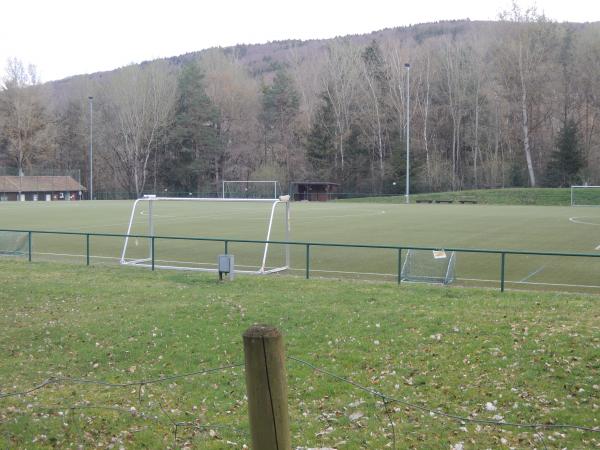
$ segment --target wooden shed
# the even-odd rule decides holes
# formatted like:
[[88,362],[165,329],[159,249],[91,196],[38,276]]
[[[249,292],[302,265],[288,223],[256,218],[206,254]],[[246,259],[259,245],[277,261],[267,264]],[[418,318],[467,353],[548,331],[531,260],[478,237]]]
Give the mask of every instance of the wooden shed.
[[0,201],[42,201],[65,200],[78,200],[82,198],[86,188],[70,176],[0,176]]
[[311,201],[326,201],[338,198],[339,184],[331,182],[317,181],[306,181],[304,182],[294,182],[290,183],[290,194],[293,200],[300,201],[304,200]]

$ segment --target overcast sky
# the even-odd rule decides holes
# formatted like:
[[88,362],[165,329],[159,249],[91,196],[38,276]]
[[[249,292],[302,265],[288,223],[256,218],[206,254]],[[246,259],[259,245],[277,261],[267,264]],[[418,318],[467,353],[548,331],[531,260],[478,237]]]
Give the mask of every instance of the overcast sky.
[[[240,43],[262,43],[274,40],[324,38],[375,31],[384,28],[451,19],[492,20],[497,18],[499,12],[509,8],[511,0],[360,0],[98,0],[93,2],[84,0],[1,0],[0,9],[3,19],[0,29],[0,74],[4,74],[7,58],[16,57],[25,63],[36,65],[42,81],[49,81],[73,75],[113,69],[132,63],[161,57],[172,56],[216,46],[228,46]],[[537,8],[552,20],[563,21],[591,22],[600,20],[600,0],[537,0]],[[522,0],[518,3],[524,7],[534,4],[529,0]]]

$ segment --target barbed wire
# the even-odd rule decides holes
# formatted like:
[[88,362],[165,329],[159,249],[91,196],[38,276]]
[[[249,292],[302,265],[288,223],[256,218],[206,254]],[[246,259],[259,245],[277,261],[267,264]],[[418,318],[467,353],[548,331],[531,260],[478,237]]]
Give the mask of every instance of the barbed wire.
[[[144,410],[108,405],[97,405],[91,404],[81,405],[76,404],[72,405],[39,405],[32,408],[28,408],[28,412],[51,411],[49,412],[71,411],[89,409],[93,409],[113,412],[139,418],[145,420],[159,421],[158,416]],[[157,402],[161,411],[173,426],[173,433],[175,445],[177,441],[178,433],[179,428],[192,428],[204,432],[212,430],[228,430],[241,435],[248,435],[249,433],[245,430],[241,430],[231,426],[225,425],[201,424],[193,422],[187,422],[175,421],[160,402]],[[8,420],[0,421],[0,424],[8,422]]]
[[[22,391],[0,393],[0,399],[22,396],[38,391],[49,385],[66,383],[94,385],[115,388],[138,386],[138,402],[142,403],[142,389],[147,386],[173,380],[217,372],[244,366],[244,363],[236,363],[190,372],[140,380],[123,382],[111,382],[104,380],[79,378],[75,377],[52,377],[37,385]],[[77,410],[82,409],[96,409],[131,415],[146,420],[159,420],[157,416],[142,410],[111,405],[95,405],[89,404],[79,405],[40,405],[32,408],[28,406],[28,412]],[[175,445],[177,445],[178,433],[180,428],[192,428],[203,432],[220,429],[228,429],[238,434],[244,434],[244,431],[225,425],[214,425],[177,421],[171,416],[158,398],[156,402],[162,414],[173,427],[173,434]],[[7,420],[0,423],[8,422]]]
[[536,437],[537,435],[542,444],[545,450],[548,450],[548,448],[546,444],[545,439],[543,435],[544,434],[537,432],[539,433],[535,433]]
[[420,405],[408,402],[385,394],[379,391],[360,384],[352,380],[347,377],[336,374],[326,369],[317,366],[309,362],[293,356],[287,356],[288,359],[309,367],[315,371],[323,374],[355,387],[356,388],[379,398],[384,402],[400,404],[408,408],[422,411],[434,416],[439,416],[466,423],[472,423],[502,427],[510,427],[536,429],[573,429],[595,433],[600,433],[600,427],[592,427],[570,424],[556,424],[524,423],[508,422],[504,421],[487,419],[477,419],[444,412],[436,410]]
[[384,409],[385,414],[388,419],[391,428],[392,434],[392,448],[396,450],[396,442],[395,425],[390,411],[388,407],[389,403],[387,399],[383,399]]
[[[74,404],[72,405],[38,405],[27,408],[29,412],[37,412],[41,411],[52,412],[71,411],[89,409],[105,410],[130,415],[134,417],[140,417],[144,419],[152,419],[152,415],[146,412],[137,409],[133,410],[130,408],[122,407],[111,405],[104,405],[86,404],[84,405]],[[9,420],[6,420],[0,423],[6,423]]]
[[[287,359],[308,367],[312,370],[354,387],[379,399],[383,405],[383,412],[389,423],[390,431],[390,447],[396,448],[396,428],[392,415],[394,410],[389,408],[391,404],[396,403],[410,409],[425,412],[434,417],[441,417],[464,423],[470,423],[500,427],[511,427],[525,429],[531,429],[543,447],[547,448],[544,436],[540,431],[546,429],[572,429],[594,433],[600,433],[600,427],[593,427],[571,424],[535,423],[525,423],[509,422],[501,420],[480,419],[449,413],[400,399],[354,381],[347,376],[340,375],[310,362],[294,356],[288,356]],[[54,384],[82,384],[118,388],[138,386],[138,402],[142,404],[142,395],[144,387],[164,382],[242,367],[245,363],[233,363],[180,374],[175,374],[139,380],[120,382],[112,382],[100,379],[90,379],[74,377],[51,377],[32,387],[21,391],[8,392],[0,393],[0,399],[23,396],[27,395]],[[36,406],[33,410],[59,411],[64,410],[94,409],[110,411],[122,414],[128,414],[146,420],[160,420],[158,416],[145,411],[113,405],[76,404],[65,406]],[[155,401],[160,409],[159,415],[163,415],[173,428],[173,435],[176,446],[180,428],[189,428],[204,432],[208,430],[226,429],[241,435],[249,435],[248,431],[225,425],[213,425],[175,420],[159,400]]]
[[[41,389],[49,385],[69,383],[78,384],[87,384],[118,388],[136,386],[140,387],[163,382],[200,375],[216,372],[239,367],[244,366],[244,363],[237,363],[195,371],[191,372],[141,380],[118,383],[101,380],[90,379],[71,377],[52,377],[33,387],[27,390],[4,393],[0,393],[0,399],[11,397],[22,396],[26,395]],[[141,388],[138,392],[138,397],[141,397]]]

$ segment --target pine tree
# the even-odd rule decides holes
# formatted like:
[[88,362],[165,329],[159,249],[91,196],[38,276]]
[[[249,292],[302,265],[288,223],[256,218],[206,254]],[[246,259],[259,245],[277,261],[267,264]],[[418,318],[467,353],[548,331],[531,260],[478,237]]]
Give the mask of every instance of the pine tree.
[[171,149],[163,166],[163,183],[171,189],[199,191],[209,186],[211,179],[215,181],[218,176],[215,160],[219,155],[221,148],[217,126],[218,122],[218,112],[205,92],[202,73],[196,62],[190,62],[184,66],[179,77],[178,86],[178,98],[175,111],[174,124],[170,134],[169,142]]
[[306,147],[307,157],[312,167],[317,178],[330,179],[336,175],[334,173],[336,152],[335,146],[336,142],[335,133],[335,117],[332,104],[330,99],[325,93],[321,94],[322,103],[320,108],[317,112],[311,128],[307,136]]
[[554,187],[567,187],[578,182],[579,173],[585,164],[585,159],[579,144],[577,124],[572,120],[567,120],[560,131],[556,144],[556,149],[552,154],[546,170],[546,185]]
[[291,161],[295,145],[295,122],[299,112],[300,102],[300,97],[294,85],[292,78],[283,70],[278,70],[272,84],[263,87],[262,98],[262,109],[260,119],[263,126],[263,165],[270,165],[274,162],[285,168],[285,176],[288,182],[291,175]]

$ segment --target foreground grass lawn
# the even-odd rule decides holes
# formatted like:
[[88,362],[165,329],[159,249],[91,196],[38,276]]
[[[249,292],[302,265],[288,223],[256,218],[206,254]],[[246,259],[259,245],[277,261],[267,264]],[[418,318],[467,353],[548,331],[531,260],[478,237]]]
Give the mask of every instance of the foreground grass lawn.
[[[84,383],[88,379],[114,383],[144,380],[243,363],[242,332],[255,322],[276,325],[284,332],[287,356],[301,359],[412,405],[472,418],[521,423],[567,424],[600,427],[600,297],[545,293],[504,293],[482,290],[286,278],[282,277],[239,277],[233,282],[217,283],[216,276],[39,263],[0,262],[0,393],[25,391],[51,378],[74,377],[80,382],[58,381],[26,395],[0,398],[0,448],[70,448],[98,446],[120,448],[241,448],[249,442],[243,366],[137,386],[113,387]],[[378,398],[289,358],[287,365],[292,442],[300,447],[369,448],[406,448],[499,448],[592,448],[600,446],[600,433],[573,429],[524,429],[459,422],[396,402],[383,402]]]

